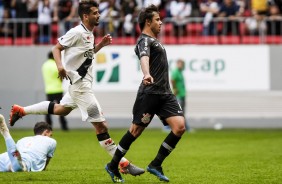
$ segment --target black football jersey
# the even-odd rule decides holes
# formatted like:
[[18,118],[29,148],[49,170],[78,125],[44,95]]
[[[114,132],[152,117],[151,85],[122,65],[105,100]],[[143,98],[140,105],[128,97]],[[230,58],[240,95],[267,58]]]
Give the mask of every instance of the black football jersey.
[[140,60],[142,56],[148,56],[149,58],[149,69],[150,73],[154,80],[154,83],[146,86],[141,82],[138,92],[150,94],[172,94],[169,81],[169,67],[167,59],[166,51],[162,44],[156,39],[145,34],[141,34],[137,41],[136,47],[135,48],[135,52]]

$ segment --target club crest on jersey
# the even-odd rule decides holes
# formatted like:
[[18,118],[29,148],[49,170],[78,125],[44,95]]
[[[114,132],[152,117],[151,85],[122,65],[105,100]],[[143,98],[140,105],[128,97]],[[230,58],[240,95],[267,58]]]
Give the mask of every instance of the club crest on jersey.
[[92,43],[90,41],[90,37],[88,35],[86,38],[85,44],[90,43]]
[[143,119],[142,117],[141,122],[145,123],[143,124],[148,124],[150,121],[150,117],[152,116],[148,113],[144,114],[143,115]]

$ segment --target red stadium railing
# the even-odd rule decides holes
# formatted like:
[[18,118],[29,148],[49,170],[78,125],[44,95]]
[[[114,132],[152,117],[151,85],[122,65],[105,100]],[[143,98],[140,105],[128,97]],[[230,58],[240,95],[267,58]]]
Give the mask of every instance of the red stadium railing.
[[[159,39],[165,44],[212,44],[210,45],[219,44],[282,44],[282,19],[272,20],[266,17],[264,21],[265,28],[254,30],[250,30],[246,22],[246,18],[242,17],[232,21],[227,18],[214,18],[211,23],[210,34],[204,34],[203,18],[188,18],[184,26],[175,26],[173,19],[167,18],[163,20],[162,30]],[[6,19],[1,24],[2,29],[7,31],[0,33],[0,46],[11,45],[21,46],[32,45],[42,45],[55,44],[60,34],[60,30],[64,23],[65,22],[53,23],[47,26],[47,35],[46,32],[46,27],[44,28],[37,24],[37,19]],[[140,33],[140,30],[137,23],[133,23],[133,28],[130,34],[124,32],[121,26],[111,31],[113,38],[113,44],[120,45],[128,45],[135,44],[136,39]],[[104,34],[108,33],[107,24],[111,23],[107,20],[100,20],[100,25],[93,31],[98,41]],[[71,28],[79,23],[79,19],[76,19],[71,22]]]

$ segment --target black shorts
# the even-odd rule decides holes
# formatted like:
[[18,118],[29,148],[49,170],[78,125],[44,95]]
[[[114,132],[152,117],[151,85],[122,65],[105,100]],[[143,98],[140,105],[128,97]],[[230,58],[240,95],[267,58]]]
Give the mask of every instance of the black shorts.
[[164,125],[168,125],[165,120],[167,118],[174,116],[184,116],[181,108],[174,94],[165,94],[161,95],[157,94],[152,94],[138,93],[133,108],[133,123],[145,127],[147,127],[153,118],[155,114],[158,116]]

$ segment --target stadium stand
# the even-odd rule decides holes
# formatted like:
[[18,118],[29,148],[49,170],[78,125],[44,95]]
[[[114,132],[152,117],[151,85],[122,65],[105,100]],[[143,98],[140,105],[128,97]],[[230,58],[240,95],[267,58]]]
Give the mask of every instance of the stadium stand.
[[[161,17],[163,24],[160,38],[164,44],[202,44],[206,45],[223,44],[282,44],[282,3],[278,0],[268,0],[264,7],[266,11],[257,13],[253,1],[247,0],[235,0],[231,1],[219,0],[188,0],[181,3],[175,0],[170,1],[160,1],[159,8]],[[77,25],[80,21],[77,14],[72,14],[71,20],[65,21],[55,15],[62,13],[63,0],[46,0],[47,4],[43,6],[51,11],[52,21],[49,32],[49,36],[43,35],[43,32],[38,23],[39,17],[34,10],[32,17],[26,8],[30,6],[28,0],[21,3],[17,1],[4,1],[3,14],[0,18],[0,45],[38,45],[55,44],[59,35],[62,35],[62,30],[66,31],[66,24],[68,24],[68,28]],[[111,33],[113,37],[113,44],[120,45],[130,45],[135,44],[135,40],[141,32],[137,22],[138,11],[146,5],[136,0],[133,7],[124,2],[115,0],[113,4],[106,0],[100,2],[101,6],[100,13],[100,25],[95,29],[96,38],[98,39],[107,33]],[[181,6],[185,6],[177,13],[186,15],[180,19],[182,20],[181,26],[176,25],[178,20],[173,14],[175,8]],[[67,16],[71,10],[76,11],[79,0],[68,0],[68,12],[64,12]],[[132,14],[131,22],[133,26],[132,32],[125,28],[125,15]],[[225,6],[229,6],[236,13],[231,15],[226,11]],[[42,2],[38,0],[38,9],[42,6]],[[107,13],[113,9],[115,10],[114,15]],[[231,28],[226,33],[228,24]],[[110,25],[114,25],[110,31],[109,29]],[[184,35],[182,30],[178,30],[184,28]]]
[[[163,22],[163,27],[162,31],[160,35],[160,40],[165,44],[202,44],[206,45],[208,44],[212,45],[217,44],[282,44],[282,34],[274,35],[267,35],[266,33],[254,34],[250,33],[247,29],[243,18],[241,21],[240,26],[240,35],[222,35],[220,30],[222,30],[224,25],[221,24],[222,18],[220,20],[214,19],[214,21],[217,27],[217,35],[202,35],[202,30],[203,28],[202,23],[197,22],[197,23],[194,22],[193,18],[189,18],[189,21],[186,26],[187,31],[187,35],[181,36],[174,36],[174,29],[173,25],[169,19]],[[13,36],[4,35],[0,37],[0,45],[38,45],[55,44],[59,35],[59,25],[56,23],[52,23],[50,33],[50,38],[48,43],[42,43],[39,39],[41,34],[42,34],[40,29],[35,20],[19,20],[11,19],[9,23],[18,24],[28,24],[27,33],[24,29],[19,32],[23,32],[22,36],[18,36],[17,33],[19,31],[14,31]],[[131,45],[135,44],[136,39],[141,32],[137,24],[135,24],[134,34],[130,35],[126,35],[121,29],[118,36],[113,36],[113,44],[118,45]],[[103,36],[101,35],[96,35],[96,42]],[[78,20],[74,20],[74,25],[78,23]],[[197,21],[200,19],[197,17]],[[281,21],[282,24],[282,18]]]

